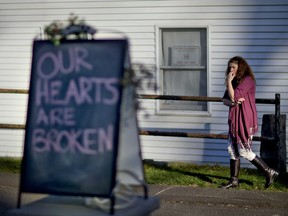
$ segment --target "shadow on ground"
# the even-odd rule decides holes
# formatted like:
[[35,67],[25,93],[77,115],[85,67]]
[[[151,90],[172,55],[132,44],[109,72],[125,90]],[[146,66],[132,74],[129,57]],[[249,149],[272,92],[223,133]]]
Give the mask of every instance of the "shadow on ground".
[[[199,180],[210,184],[214,184],[216,182],[224,182],[229,181],[230,177],[228,173],[227,176],[222,176],[226,174],[213,174],[201,173],[200,169],[195,169],[195,173],[192,168],[187,171],[187,170],[171,166],[170,167],[170,163],[166,162],[161,162],[150,160],[145,160],[144,163],[150,167],[166,171],[174,172],[184,175],[193,177],[199,179]],[[288,175],[287,173],[280,175],[275,181],[275,185],[274,183],[273,187],[278,190],[281,190],[281,188],[287,188],[288,190]],[[265,182],[265,178],[262,173],[261,173],[256,169],[242,168],[240,172],[240,177],[243,172],[243,176],[249,176],[262,177],[258,179],[263,179]],[[241,185],[246,185],[251,187],[255,187],[255,182],[247,179],[244,179],[246,178],[241,176],[239,181]],[[224,168],[228,170],[227,174],[228,172],[229,174],[229,168]],[[192,167],[195,165],[191,165]],[[219,173],[221,170],[220,168]],[[213,168],[213,166],[210,167]]]

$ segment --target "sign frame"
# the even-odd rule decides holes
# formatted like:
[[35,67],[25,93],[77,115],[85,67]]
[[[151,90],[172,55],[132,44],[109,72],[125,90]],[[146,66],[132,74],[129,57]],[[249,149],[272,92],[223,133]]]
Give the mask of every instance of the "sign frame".
[[[124,69],[125,60],[128,50],[128,43],[127,39],[101,39],[97,40],[70,40],[64,41],[57,47],[49,41],[44,40],[34,41],[33,46],[33,52],[31,72],[28,105],[27,113],[25,138],[24,151],[21,170],[21,175],[20,192],[18,206],[20,205],[20,197],[22,192],[35,193],[40,193],[60,195],[94,196],[113,198],[113,188],[115,187],[116,181],[118,146],[120,122],[122,94],[123,87],[121,84],[125,68]],[[107,190],[103,192],[94,191],[89,188],[82,191],[82,187],[75,190],[72,188],[76,185],[69,182],[72,186],[62,190],[58,189],[64,186],[64,182],[58,183],[51,181],[52,187],[47,186],[47,182],[45,182],[38,187],[37,188],[33,176],[39,177],[37,172],[29,173],[29,169],[35,165],[37,169],[37,159],[31,161],[31,149],[29,149],[29,145],[31,145],[31,135],[30,133],[33,128],[32,122],[36,120],[31,118],[34,113],[34,118],[36,114],[33,112],[37,111],[33,105],[35,105],[35,91],[39,90],[35,85],[37,77],[35,76],[35,72],[37,56],[35,54],[38,46],[48,46],[48,50],[50,49],[61,50],[63,46],[70,45],[76,45],[80,47],[84,45],[104,44],[111,46],[111,44],[120,46],[118,51],[122,54],[119,57],[118,67],[119,73],[117,78],[118,84],[119,96],[116,106],[115,121],[114,123],[116,127],[114,129],[113,142],[114,150],[111,163],[112,165],[110,176],[111,180]],[[78,53],[81,59],[78,62],[82,63],[82,68],[85,63],[83,59],[83,53]],[[43,77],[53,75],[48,75],[43,73]],[[46,120],[39,117],[44,123]],[[112,85],[107,84],[111,90]],[[112,65],[109,61],[106,65]],[[101,51],[106,50],[103,46]],[[90,186],[92,188],[97,189],[97,187]],[[96,53],[100,54],[99,49]],[[53,166],[53,163],[48,165]],[[73,189],[72,192],[68,189]],[[55,165],[53,169],[57,168]],[[74,78],[77,78],[77,74]],[[41,123],[41,120],[37,121]],[[47,158],[51,158],[49,155]],[[58,188],[57,184],[60,184]],[[75,101],[71,103],[75,103]]]

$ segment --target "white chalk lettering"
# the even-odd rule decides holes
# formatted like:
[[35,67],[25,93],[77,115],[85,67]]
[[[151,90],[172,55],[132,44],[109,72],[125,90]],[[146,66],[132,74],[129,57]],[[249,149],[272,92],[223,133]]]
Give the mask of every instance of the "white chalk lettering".
[[49,118],[47,114],[45,112],[43,108],[40,108],[38,112],[36,120],[36,124],[38,125],[42,124],[47,125],[49,124]]
[[[107,77],[108,73],[100,70],[98,75],[101,77],[96,77],[98,72],[96,66],[93,70],[94,62],[94,56],[89,56],[89,49],[79,45],[73,44],[73,46],[64,46],[59,49],[52,49],[39,55],[35,64],[36,75],[33,87],[33,102],[36,107],[32,119],[35,128],[30,131],[31,140],[30,145],[34,153],[44,153],[55,152],[61,154],[67,154],[79,153],[89,155],[97,155],[114,151],[113,146],[115,141],[114,126],[114,119],[109,117],[103,121],[90,123],[89,113],[102,108],[108,116],[115,107],[107,107],[117,104],[120,98],[120,86],[119,79],[113,76]],[[96,115],[102,115],[100,111]]]
[[85,103],[92,104],[93,102],[93,100],[91,96],[90,97],[90,92],[92,92],[93,88],[93,84],[90,80],[90,78],[82,77],[80,77],[79,80],[79,89],[81,89],[81,91],[80,95],[84,102],[85,101],[87,102]]
[[[72,47],[67,50],[59,50],[57,53],[49,52],[44,53],[39,59],[36,66],[37,72],[42,79],[51,79],[57,75],[58,73],[67,74],[68,74],[81,71],[81,68],[91,71],[93,68],[92,64],[89,63],[85,60],[88,56],[88,50],[83,47]],[[67,64],[65,68],[64,61],[65,63],[64,58],[65,53],[67,54],[69,61],[67,61]]]
[[74,51],[75,55],[75,68],[76,72],[79,72],[80,70],[80,66],[82,66],[82,67],[87,69],[88,70],[92,70],[92,65],[85,61],[85,60],[88,55],[88,51],[82,47],[75,47]]
[[[60,80],[56,80],[52,82],[51,81],[50,90],[50,94],[51,100],[55,101],[57,105],[58,104],[62,104],[61,100],[57,100],[59,99],[58,97],[60,94],[62,86],[62,82]],[[44,85],[47,85],[47,83],[46,81]],[[48,90],[48,88],[46,87],[44,88]]]
[[68,52],[69,60],[67,68],[66,69],[64,63],[66,62],[64,61],[63,56],[64,53],[60,51],[58,53],[57,65],[59,66],[58,71],[59,71],[64,74],[68,74],[72,73],[75,69],[75,65],[74,65],[75,60],[74,49],[70,49],[72,48],[68,49]]
[[83,154],[96,155],[100,153],[104,153],[109,151],[113,151],[113,144],[114,130],[113,125],[108,125],[106,129],[101,127],[101,128],[72,129],[70,130],[59,130],[53,129],[47,130],[39,128],[33,130],[32,135],[32,145],[33,151],[38,153],[49,152],[53,151],[59,153],[74,153],[79,152]]
[[42,108],[39,109],[37,114],[36,123],[38,125],[57,125],[74,126],[76,123],[74,117],[75,119],[75,108],[69,107],[56,107],[58,108],[53,108],[47,111],[47,112]]
[[105,84],[105,88],[109,93],[110,91],[111,97],[109,98],[104,98],[103,100],[103,104],[110,105],[116,104],[119,98],[119,91],[115,88],[114,84],[118,82],[117,81],[116,78],[112,78],[108,80]]
[[49,102],[50,94],[51,94],[49,90],[48,82],[46,81],[42,82],[41,79],[37,79],[36,84],[36,89],[35,93],[36,97],[35,99],[36,101],[36,105],[38,106],[40,105],[42,100],[41,99],[45,100],[43,102],[44,104],[48,104]]
[[35,90],[36,98],[36,105],[39,106],[43,104],[58,105],[67,105],[74,101],[77,105],[88,104],[98,104],[113,105],[117,103],[119,99],[119,91],[117,87],[119,81],[115,78],[92,78],[80,77],[76,80],[71,79],[68,83],[68,85],[64,85],[63,81],[59,80],[51,81],[38,79],[36,85],[36,92]]

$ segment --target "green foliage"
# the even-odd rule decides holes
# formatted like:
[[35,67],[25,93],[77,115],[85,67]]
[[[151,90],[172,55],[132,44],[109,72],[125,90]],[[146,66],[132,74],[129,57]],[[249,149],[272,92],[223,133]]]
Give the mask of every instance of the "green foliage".
[[21,165],[21,159],[17,158],[7,157],[1,157],[0,160],[0,172],[3,173],[20,173]]
[[83,27],[90,28],[87,26],[85,26],[85,22],[84,20],[80,20],[78,17],[73,14],[70,14],[70,16],[67,22],[65,23],[63,23],[57,20],[58,21],[53,21],[52,23],[46,26],[45,25],[44,31],[48,39],[52,41],[55,46],[59,45],[61,40],[65,38],[66,37],[65,32],[67,29],[72,27],[80,30],[75,34],[76,38],[81,39],[86,39],[87,37],[87,32],[83,31],[82,33],[81,30],[82,28],[84,31]]

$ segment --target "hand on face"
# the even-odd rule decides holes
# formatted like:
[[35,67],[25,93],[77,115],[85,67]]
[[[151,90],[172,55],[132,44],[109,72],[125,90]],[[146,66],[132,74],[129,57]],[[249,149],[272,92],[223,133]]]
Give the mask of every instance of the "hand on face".
[[234,72],[230,72],[227,76],[227,80],[228,82],[232,82],[232,81],[235,77],[235,73]]
[[238,68],[238,64],[234,63],[230,63],[229,66],[229,72],[227,76],[227,81],[229,82],[233,82],[231,81],[235,78]]

